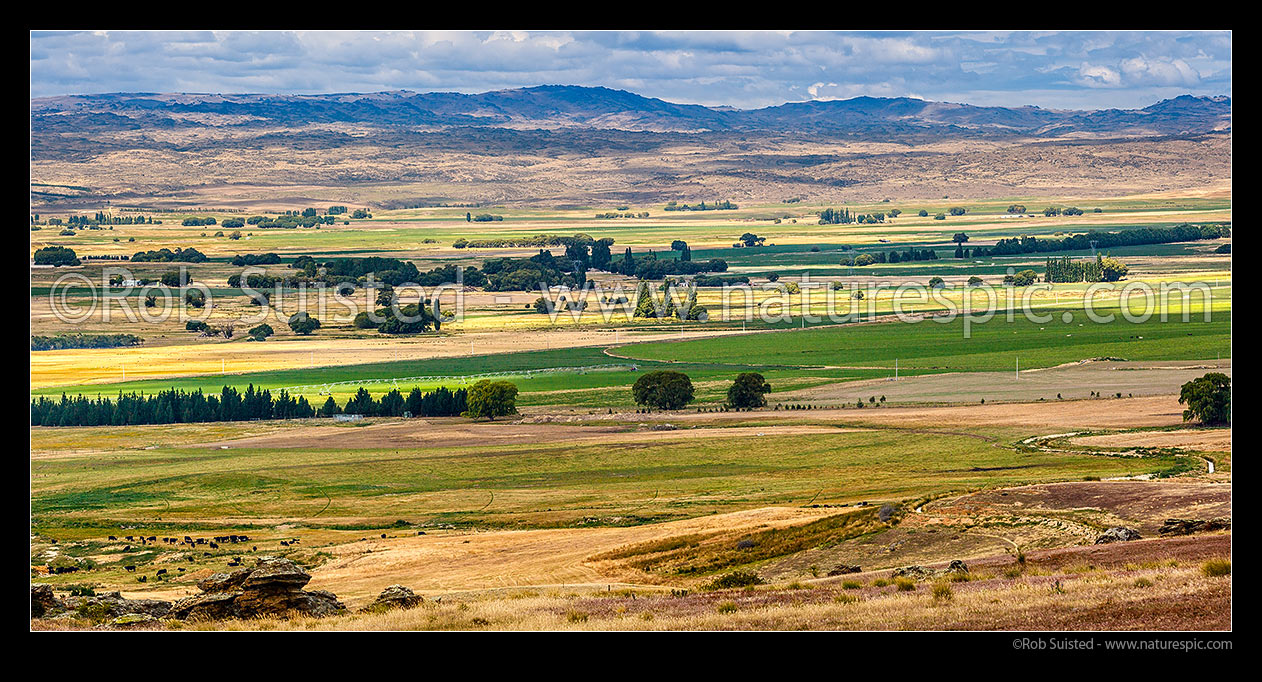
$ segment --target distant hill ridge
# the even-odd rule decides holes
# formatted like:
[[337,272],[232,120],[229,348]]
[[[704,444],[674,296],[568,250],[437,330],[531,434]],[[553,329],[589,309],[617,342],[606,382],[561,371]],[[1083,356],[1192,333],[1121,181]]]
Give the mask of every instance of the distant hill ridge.
[[765,132],[783,134],[901,134],[1064,136],[1076,134],[1098,136],[1188,135],[1231,130],[1231,97],[1202,97],[1184,95],[1135,110],[1106,109],[1091,111],[1055,110],[1032,106],[1010,107],[979,106],[905,98],[858,97],[850,99],[797,102],[751,110],[674,103],[605,87],[550,85],[473,94],[400,91],[314,95],[118,93],[37,98],[30,101],[34,132],[95,129],[141,129],[149,127],[296,125],[311,123],[341,123],[377,126],[561,128],[580,127],[634,131],[693,133],[710,132]]

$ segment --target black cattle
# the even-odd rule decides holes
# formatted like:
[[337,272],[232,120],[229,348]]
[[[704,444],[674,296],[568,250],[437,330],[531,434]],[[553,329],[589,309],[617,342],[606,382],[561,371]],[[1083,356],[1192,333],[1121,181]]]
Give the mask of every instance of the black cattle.
[[381,536],[382,539],[384,539],[388,536],[384,533],[382,533]]
[[210,548],[214,549],[218,549],[219,545],[212,541],[209,545]]
[[124,567],[127,572],[134,572],[137,568],[133,565],[126,565]]
[[108,535],[108,540],[113,541],[117,540],[117,538],[115,536],[111,535],[109,537]]
[[162,575],[168,573],[167,569],[158,569],[156,573],[158,575]]
[[141,583],[147,582],[147,577],[142,575],[138,578],[138,582],[143,582]]

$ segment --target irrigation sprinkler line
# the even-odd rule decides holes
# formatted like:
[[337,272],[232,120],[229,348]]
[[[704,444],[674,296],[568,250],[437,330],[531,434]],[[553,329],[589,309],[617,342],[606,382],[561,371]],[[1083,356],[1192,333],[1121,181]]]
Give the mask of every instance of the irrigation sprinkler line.
[[317,384],[282,387],[274,390],[278,392],[282,390],[292,393],[296,393],[311,389],[322,389],[322,394],[334,386],[393,383],[397,389],[399,382],[409,382],[426,383],[448,381],[456,383],[467,383],[472,379],[541,375],[545,374],[574,372],[583,373],[590,371],[612,371],[620,369],[637,370],[636,364],[623,363],[586,366],[545,368],[526,370],[512,370],[499,372],[463,375],[431,375],[369,380],[352,380]]

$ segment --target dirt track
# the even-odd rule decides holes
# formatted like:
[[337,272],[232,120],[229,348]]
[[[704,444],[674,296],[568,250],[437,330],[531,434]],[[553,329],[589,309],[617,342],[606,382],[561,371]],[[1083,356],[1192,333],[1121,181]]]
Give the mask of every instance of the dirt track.
[[1190,450],[1214,452],[1232,452],[1232,433],[1230,429],[1189,429],[1187,430],[1107,434],[1074,438],[1069,441],[1071,444],[1091,447],[1122,448],[1133,447],[1178,448]]

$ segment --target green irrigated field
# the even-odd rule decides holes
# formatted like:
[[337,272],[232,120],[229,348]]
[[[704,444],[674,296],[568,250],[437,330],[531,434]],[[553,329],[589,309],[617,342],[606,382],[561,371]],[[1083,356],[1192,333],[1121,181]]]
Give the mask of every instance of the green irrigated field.
[[[815,328],[788,332],[726,337],[711,340],[646,343],[620,349],[618,354],[637,359],[670,362],[697,362],[709,357],[737,358],[748,365],[773,365],[891,367],[937,371],[991,371],[1011,369],[1018,360],[1023,368],[1045,367],[1092,358],[1111,357],[1133,360],[1184,360],[1231,357],[1231,310],[1215,312],[1210,323],[1197,315],[1185,322],[1175,315],[1164,323],[1155,317],[1141,324],[1130,324],[1119,316],[1111,324],[1092,323],[1081,309],[1038,310],[1052,319],[1042,322],[1029,321],[1020,315],[1007,322],[1001,314],[987,323],[971,325],[971,337],[965,338],[963,318],[947,323],[930,321]],[[1072,315],[1067,323],[1061,315]]]
[[[405,392],[416,386],[426,389],[439,385],[457,386],[471,382],[464,375],[633,363],[637,370],[569,371],[530,376],[524,374],[506,377],[519,386],[522,406],[567,405],[588,409],[631,407],[630,386],[643,371],[667,368],[687,372],[697,386],[699,403],[722,401],[727,383],[743,370],[763,372],[777,393],[824,383],[891,376],[896,365],[900,375],[963,371],[977,372],[1031,369],[1102,357],[1139,361],[1227,359],[1231,357],[1231,289],[1214,291],[1210,322],[1205,322],[1200,300],[1190,300],[1188,321],[1182,321],[1180,302],[1171,299],[1164,323],[1157,314],[1140,324],[1126,321],[1116,303],[1101,302],[1094,310],[1115,316],[1111,324],[1092,323],[1081,308],[1038,308],[1047,321],[1030,321],[1018,313],[1009,322],[1001,312],[986,322],[970,321],[968,338],[963,317],[947,324],[936,321],[830,325],[728,336],[689,341],[630,344],[608,349],[583,348],[260,372],[224,376],[216,375],[36,390],[35,395],[114,395],[121,391],[151,392],[171,388],[217,392],[227,383],[244,389],[247,385],[274,390],[285,388],[319,402],[330,393],[342,403],[361,385],[377,396],[396,387]],[[406,381],[406,377],[451,377],[424,381]]]

